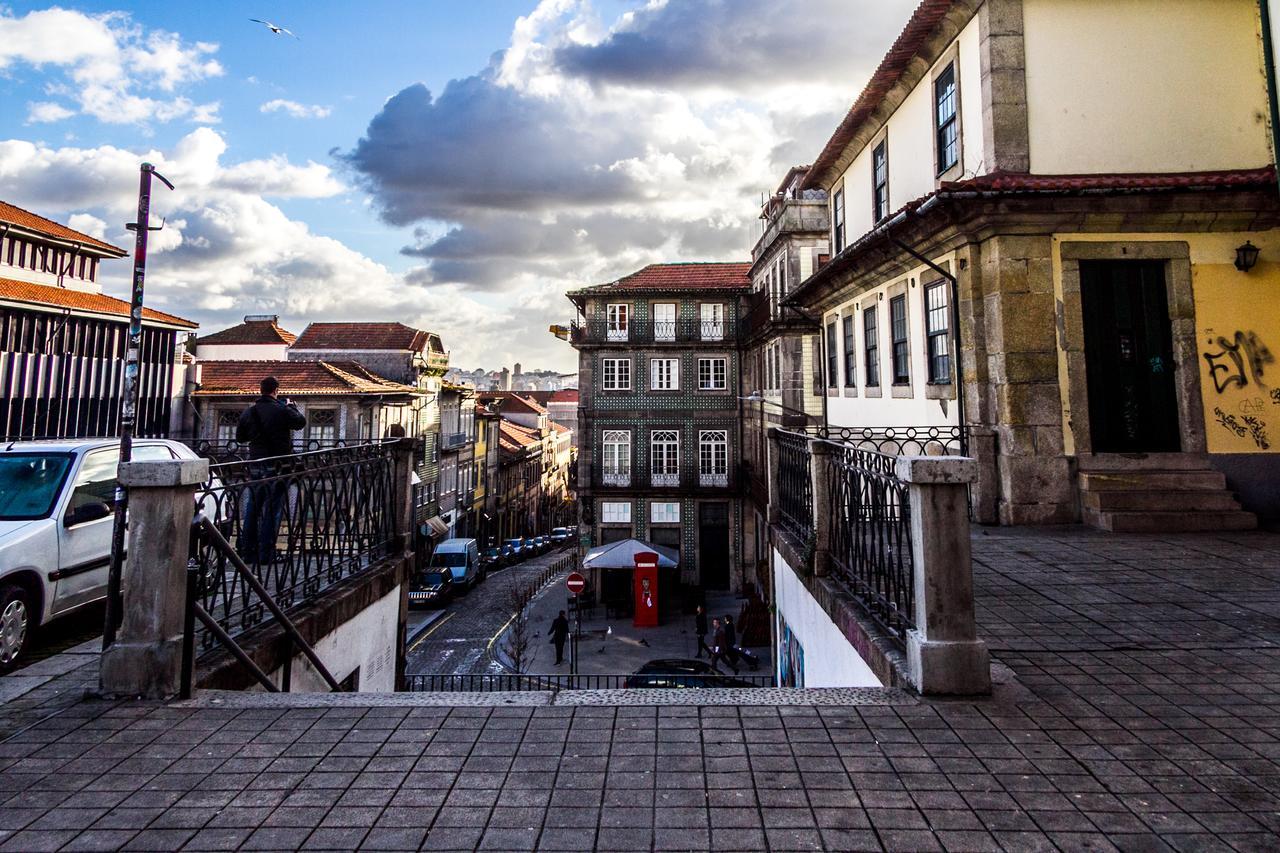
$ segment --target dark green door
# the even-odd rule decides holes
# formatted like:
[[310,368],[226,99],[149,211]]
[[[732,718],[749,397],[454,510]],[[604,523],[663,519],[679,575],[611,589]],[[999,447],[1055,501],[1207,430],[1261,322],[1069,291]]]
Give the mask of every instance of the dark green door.
[[1175,452],[1180,450],[1180,435],[1164,265],[1162,261],[1082,261],[1080,271],[1092,452]]
[[699,540],[699,571],[701,583],[704,588],[718,590],[728,590],[730,583],[730,537],[729,506],[726,502],[700,503],[698,508]]

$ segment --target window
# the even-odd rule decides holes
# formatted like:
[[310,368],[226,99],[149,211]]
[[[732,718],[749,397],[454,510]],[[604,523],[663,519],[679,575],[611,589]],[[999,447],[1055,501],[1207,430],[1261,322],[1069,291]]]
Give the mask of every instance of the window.
[[842,323],[844,356],[844,384],[846,388],[854,388],[856,384],[855,378],[856,372],[854,318],[852,314],[848,314],[843,317]]
[[658,430],[651,433],[651,444],[652,486],[679,486],[679,432],[675,430]]
[[722,357],[715,358],[700,358],[698,362],[699,376],[699,390],[727,390],[727,359]]
[[728,486],[727,430],[702,430],[699,436],[699,481],[702,486]]
[[676,341],[676,303],[654,303],[653,308],[653,333],[655,341]]
[[928,382],[936,384],[951,384],[951,361],[949,349],[950,313],[949,291],[945,282],[936,282],[925,287],[927,349],[928,355]]
[[603,363],[603,390],[630,390],[631,386],[631,362],[629,358],[604,358]]
[[306,433],[308,441],[318,446],[335,442],[337,438],[337,411],[333,409],[313,409],[307,411],[307,424]]
[[958,163],[958,118],[955,62],[952,62],[934,81],[937,172],[940,176]]
[[605,485],[629,485],[631,465],[631,434],[629,430],[606,430],[603,434],[602,448],[603,464],[603,477]]
[[775,353],[772,344],[765,347],[765,374],[764,387],[768,390],[773,390],[777,388],[775,381]]
[[234,410],[219,410],[217,417],[215,439],[219,443],[230,443],[235,442],[240,413]]
[[833,197],[832,205],[833,241],[833,253],[838,253],[844,248],[845,234],[844,188],[836,191]]
[[679,360],[674,358],[663,358],[661,359],[654,359],[650,362],[651,370],[651,390],[679,390]]
[[724,310],[725,306],[721,303],[705,303],[700,305],[701,335],[701,340],[721,340],[724,336]]
[[873,150],[872,157],[873,185],[873,221],[878,223],[888,215],[889,211],[888,171],[887,158],[887,139],[880,142]]
[[890,299],[890,312],[892,349],[891,356],[894,385],[906,385],[910,383],[909,366],[909,349],[906,310],[906,295],[903,294]]
[[839,387],[839,369],[837,345],[837,331],[836,322],[834,319],[827,324],[826,339],[827,361],[827,386],[833,389]]
[[602,502],[601,507],[601,517],[602,523],[631,523],[631,502]]
[[612,341],[624,341],[628,339],[629,327],[629,304],[608,304],[606,310],[606,339]]
[[651,523],[658,524],[667,523],[678,524],[680,521],[680,504],[677,502],[654,502],[650,504],[650,517]]
[[878,331],[877,309],[874,305],[865,309],[863,313],[864,329],[864,357],[865,383],[867,387],[876,387],[880,386],[879,375]]

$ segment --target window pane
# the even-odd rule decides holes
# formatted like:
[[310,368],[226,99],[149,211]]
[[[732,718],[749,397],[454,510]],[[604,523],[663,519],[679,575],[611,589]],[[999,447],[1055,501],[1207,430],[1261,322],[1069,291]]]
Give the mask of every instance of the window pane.
[[855,377],[856,373],[855,354],[854,319],[851,314],[843,317],[842,326],[844,342],[844,355],[845,359],[844,370],[844,385],[849,388],[855,387]]
[[837,388],[839,383],[839,369],[837,349],[837,335],[836,324],[833,320],[827,326],[826,340],[827,358],[827,384],[829,388]]
[[866,385],[870,387],[879,386],[878,336],[877,313],[877,307],[873,306],[864,310],[864,346],[865,350],[864,361],[866,376]]
[[892,345],[892,361],[894,384],[907,384],[909,380],[909,360],[908,337],[906,313],[906,298],[904,294],[890,299]]

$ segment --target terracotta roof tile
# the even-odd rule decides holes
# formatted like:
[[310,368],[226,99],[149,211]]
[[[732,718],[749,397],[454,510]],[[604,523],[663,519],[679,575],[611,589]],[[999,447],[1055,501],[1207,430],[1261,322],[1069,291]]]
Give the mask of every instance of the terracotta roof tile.
[[1253,169],[1201,172],[1159,173],[1125,173],[1050,175],[1038,175],[1021,173],[995,172],[961,181],[943,183],[940,194],[968,191],[1010,193],[1172,190],[1213,190],[1275,185],[1275,169],[1272,165]]
[[265,320],[253,320],[198,338],[196,344],[229,345],[285,344],[293,344],[297,336],[282,328],[273,321]]
[[693,262],[652,264],[636,272],[612,282],[571,292],[570,295],[614,291],[655,291],[688,289],[695,290],[746,290],[751,286],[748,274],[751,267],[751,262]]
[[296,349],[342,350],[411,350],[422,351],[428,348],[430,334],[397,322],[340,322],[336,323],[311,323],[292,345]]
[[355,362],[209,361],[200,362],[199,389],[194,393],[199,396],[257,396],[260,380],[273,375],[279,382],[281,396],[323,396],[377,394],[413,394],[415,389],[378,376]]
[[554,392],[550,398],[549,402],[571,402],[575,404],[579,402],[579,393],[578,389],[562,389],[562,390]]
[[[115,316],[127,320],[130,312],[130,304],[126,301],[100,294],[26,282],[0,277],[0,299]],[[180,317],[143,307],[143,320],[193,329],[198,327],[197,323]]]
[[541,435],[535,430],[529,429],[510,421],[502,420],[499,424],[499,441],[501,449],[512,453],[522,451],[541,442]]
[[0,222],[7,222],[20,227],[66,241],[78,242],[98,250],[107,256],[122,257],[128,254],[125,250],[9,203],[0,201]]
[[546,408],[535,400],[518,394],[511,394],[503,399],[501,406],[501,410],[507,412],[523,412],[536,414],[540,415],[549,412]]

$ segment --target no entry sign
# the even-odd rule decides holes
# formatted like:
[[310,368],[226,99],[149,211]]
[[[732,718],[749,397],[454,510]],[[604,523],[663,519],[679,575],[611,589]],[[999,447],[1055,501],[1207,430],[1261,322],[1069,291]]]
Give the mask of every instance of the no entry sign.
[[584,576],[577,572],[573,572],[568,575],[565,582],[567,589],[572,595],[577,596],[585,589],[586,583]]

